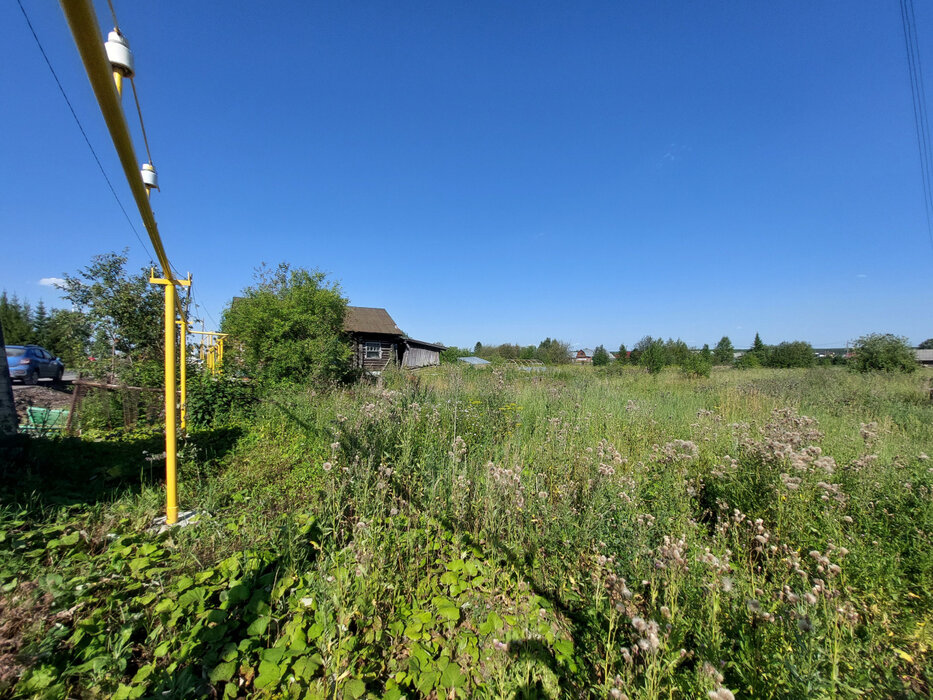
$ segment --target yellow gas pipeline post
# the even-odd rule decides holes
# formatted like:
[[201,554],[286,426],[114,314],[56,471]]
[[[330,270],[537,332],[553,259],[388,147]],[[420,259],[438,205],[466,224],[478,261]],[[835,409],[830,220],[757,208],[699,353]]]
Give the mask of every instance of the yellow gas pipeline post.
[[165,287],[165,379],[167,498],[166,523],[176,523],[178,514],[176,495],[175,366],[175,309],[184,321],[184,311],[175,291],[175,285],[190,286],[190,281],[175,280],[149,201],[150,190],[159,187],[151,160],[140,169],[121,104],[123,78],[134,76],[133,60],[126,38],[116,27],[106,43],[102,42],[100,29],[92,0],[59,0],[113,143],[162,271],[163,278],[150,280]]
[[176,354],[175,350],[176,336],[175,325],[176,321],[175,312],[176,296],[175,285],[190,286],[190,280],[172,280],[151,276],[149,283],[165,286],[165,309],[164,313],[165,333],[164,337],[165,347],[164,369],[165,375],[165,414],[166,456],[166,524],[176,524],[178,517],[177,492],[176,415]]
[[[186,430],[186,418],[187,414],[186,405],[186,386],[187,364],[187,321],[181,318],[178,322],[180,330],[180,338],[179,345],[180,349],[179,366],[180,402],[180,426],[182,430]],[[190,285],[190,274],[188,281]]]

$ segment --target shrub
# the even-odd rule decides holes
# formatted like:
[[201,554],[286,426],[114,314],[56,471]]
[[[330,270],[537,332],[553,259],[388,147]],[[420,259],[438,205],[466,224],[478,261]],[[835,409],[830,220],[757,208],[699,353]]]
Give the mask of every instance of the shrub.
[[917,363],[916,356],[907,339],[891,334],[872,333],[861,337],[855,341],[853,352],[855,357],[848,364],[855,370],[863,372],[871,371],[902,372],[910,373],[917,369]]
[[802,341],[795,341],[791,342],[784,342],[768,348],[766,366],[779,368],[802,367],[812,367],[815,363],[815,355],[812,347],[809,343]]
[[735,367],[739,369],[749,369],[761,367],[762,363],[758,354],[752,351],[750,351],[745,353],[735,360]]
[[727,336],[723,336],[717,344],[713,352],[713,356],[716,364],[728,364],[733,362],[734,358],[734,348],[731,341]]
[[273,271],[262,269],[258,270],[256,286],[245,288],[242,297],[235,299],[225,312],[221,324],[222,330],[231,336],[230,349],[224,361],[240,367],[255,378],[267,382],[326,383],[347,378],[351,372],[351,347],[342,334],[347,303],[336,283],[327,284],[324,273],[291,268],[283,262]]
[[660,372],[667,363],[667,353],[663,342],[659,339],[649,343],[642,352],[639,358],[639,363],[647,369],[649,373],[655,374]]
[[605,366],[609,364],[611,357],[603,345],[599,345],[594,351],[593,359],[592,361],[594,366]]
[[223,376],[214,377],[206,372],[190,380],[187,387],[186,408],[186,418],[192,428],[207,428],[227,423],[254,403],[255,399],[253,387],[242,380]]
[[707,346],[706,353],[702,352],[689,354],[682,365],[682,369],[685,374],[700,377],[709,377],[712,365],[712,356]]

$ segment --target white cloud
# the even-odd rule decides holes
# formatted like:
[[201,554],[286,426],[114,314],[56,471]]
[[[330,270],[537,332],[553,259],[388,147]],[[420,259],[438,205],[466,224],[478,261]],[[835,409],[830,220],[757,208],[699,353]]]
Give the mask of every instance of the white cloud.
[[39,285],[43,286],[54,287],[65,284],[65,280],[61,278],[53,277],[49,277],[45,278],[41,278],[39,281]]
[[857,278],[862,279],[866,278],[869,276],[866,274],[862,273],[858,273],[856,276]]

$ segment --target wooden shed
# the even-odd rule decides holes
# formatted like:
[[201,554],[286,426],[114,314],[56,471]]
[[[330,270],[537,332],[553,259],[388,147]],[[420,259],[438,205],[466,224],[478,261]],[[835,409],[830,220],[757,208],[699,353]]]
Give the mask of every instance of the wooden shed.
[[444,350],[445,346],[407,338],[384,308],[360,307],[349,306],[347,310],[344,327],[352,342],[355,355],[356,366],[367,372],[377,373],[383,371],[390,362],[409,368],[440,365],[440,352]]
[[440,365],[440,353],[447,348],[442,345],[406,338],[404,341],[404,350],[402,356],[402,366],[410,368],[414,368]]

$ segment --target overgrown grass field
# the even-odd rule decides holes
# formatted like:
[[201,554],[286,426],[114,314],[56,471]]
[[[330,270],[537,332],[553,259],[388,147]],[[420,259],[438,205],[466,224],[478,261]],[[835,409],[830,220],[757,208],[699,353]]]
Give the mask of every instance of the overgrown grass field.
[[144,433],[28,441],[0,471],[0,695],[7,697],[263,697],[296,698],[504,697],[535,698],[927,697],[931,693],[933,629],[933,416],[928,373],[860,376],[842,369],[717,371],[707,380],[668,370],[656,376],[634,369],[569,368],[538,373],[445,367],[416,374],[388,374],[380,384],[325,391],[280,388],[223,424],[193,432],[183,446],[180,501],[202,513],[196,525],[151,535],[145,528],[162,507],[160,437]]

